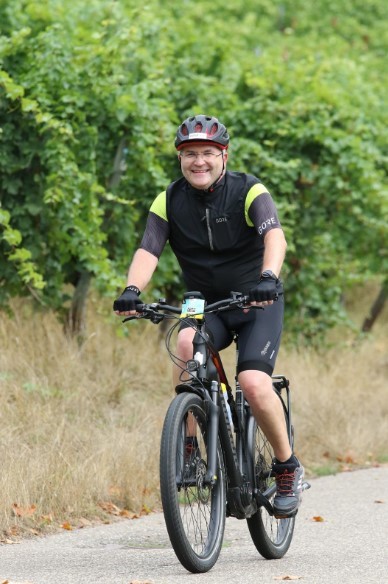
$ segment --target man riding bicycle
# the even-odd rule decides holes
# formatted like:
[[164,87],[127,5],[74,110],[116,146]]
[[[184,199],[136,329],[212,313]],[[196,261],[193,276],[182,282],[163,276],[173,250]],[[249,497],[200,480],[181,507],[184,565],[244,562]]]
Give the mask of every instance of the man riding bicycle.
[[[279,276],[284,259],[287,245],[274,202],[266,187],[255,176],[227,170],[229,137],[226,127],[215,117],[198,115],[185,119],[177,131],[175,143],[183,176],[169,185],[152,203],[143,237],[139,248],[135,253],[128,272],[127,287],[114,303],[114,309],[117,315],[133,315],[141,302],[139,295],[151,279],[167,240],[178,260],[187,291],[200,291],[209,303],[228,297],[232,289],[249,295],[250,306],[260,306],[262,310],[238,309],[223,313],[206,315],[207,328],[213,335],[215,347],[220,350],[228,346],[236,333],[239,340],[238,380],[255,418],[274,449],[273,471],[275,475],[277,488],[273,506],[276,517],[291,517],[297,512],[301,499],[304,469],[291,450],[288,439],[282,406],[273,390],[271,377],[279,349],[283,322],[284,303]],[[185,362],[192,358],[193,328],[182,323],[177,342],[177,356]],[[175,372],[176,384],[179,374]]]

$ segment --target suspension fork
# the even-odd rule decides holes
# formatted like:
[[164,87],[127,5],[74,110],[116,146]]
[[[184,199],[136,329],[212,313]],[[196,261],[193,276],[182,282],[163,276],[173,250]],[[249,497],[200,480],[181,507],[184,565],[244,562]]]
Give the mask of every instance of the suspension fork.
[[213,485],[217,479],[217,452],[219,421],[218,388],[218,383],[215,379],[217,372],[210,356],[207,344],[207,335],[204,329],[204,322],[202,321],[194,336],[193,343],[193,360],[197,362],[195,376],[202,382],[206,383],[209,379],[213,379],[210,384],[209,390],[206,393],[205,404],[208,422],[207,425],[207,451],[208,465],[206,475],[204,479],[205,484]]
[[208,466],[205,478],[205,483],[213,485],[218,478],[216,473],[217,469],[217,445],[218,441],[219,419],[218,390],[218,385],[217,381],[212,381],[209,393],[211,398],[207,402],[207,411],[208,419],[207,432]]

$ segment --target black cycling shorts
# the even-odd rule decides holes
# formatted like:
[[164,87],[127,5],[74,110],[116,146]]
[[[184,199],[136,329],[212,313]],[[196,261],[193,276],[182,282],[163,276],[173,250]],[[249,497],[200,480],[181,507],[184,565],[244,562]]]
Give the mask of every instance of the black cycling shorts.
[[[219,351],[229,346],[236,334],[238,338],[238,354],[237,373],[247,370],[257,370],[272,375],[280,345],[281,335],[283,326],[284,304],[283,295],[278,300],[262,309],[254,308],[245,313],[241,309],[237,309],[216,314],[207,314],[205,318],[207,329],[212,335],[215,347]],[[191,325],[183,321],[180,328],[187,328]]]

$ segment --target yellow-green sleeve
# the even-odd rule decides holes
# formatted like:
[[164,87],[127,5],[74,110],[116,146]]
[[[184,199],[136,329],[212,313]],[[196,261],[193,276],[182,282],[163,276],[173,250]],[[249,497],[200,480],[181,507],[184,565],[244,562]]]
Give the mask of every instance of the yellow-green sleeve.
[[154,212],[153,213],[166,221],[168,221],[167,216],[166,195],[166,191],[163,191],[156,197],[152,204],[150,208],[150,212]]
[[264,193],[268,193],[268,189],[261,183],[257,183],[251,187],[251,188],[248,192],[245,201],[245,219],[247,224],[251,227],[255,226],[254,225],[249,216],[249,210],[253,201],[260,195]]

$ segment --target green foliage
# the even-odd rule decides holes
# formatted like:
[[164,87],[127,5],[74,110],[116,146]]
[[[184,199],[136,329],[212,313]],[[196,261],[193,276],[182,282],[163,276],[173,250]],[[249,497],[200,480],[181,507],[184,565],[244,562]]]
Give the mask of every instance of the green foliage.
[[[244,138],[235,147],[237,157],[241,157],[238,165],[250,169],[262,179],[279,199],[279,206],[289,245],[285,274],[287,285],[290,320],[304,334],[313,336],[339,320],[343,315],[341,300],[343,292],[357,278],[386,273],[387,264],[386,249],[387,234],[384,204],[386,210],[386,194],[383,171],[384,153],[381,147],[384,129],[379,109],[382,105],[374,91],[364,85],[360,73],[350,75],[351,64],[348,59],[335,58],[322,64],[308,57],[287,55],[286,60],[274,50],[270,59],[261,59],[260,76],[249,70],[246,75],[245,102],[236,120],[236,127],[245,123]],[[343,91],[338,80],[347,78],[347,92]],[[373,122],[369,116],[372,109],[377,109]],[[348,91],[355,96],[350,101]]]
[[[63,3],[49,2],[44,3],[22,2],[8,10],[10,34],[2,37],[1,49],[2,61],[0,110],[2,115],[1,149],[2,205],[12,212],[12,222],[22,232],[26,248],[30,250],[38,273],[45,280],[44,301],[59,308],[64,302],[64,283],[76,283],[79,272],[86,270],[95,275],[99,285],[105,287],[119,282],[118,272],[128,260],[138,237],[136,222],[156,190],[161,190],[167,180],[154,147],[160,142],[160,154],[164,151],[171,135],[170,106],[163,99],[163,82],[155,72],[153,81],[148,74],[153,58],[143,47],[144,38],[149,36],[140,18],[127,19],[114,4],[104,7],[105,3],[95,2],[77,12],[75,8],[66,13]],[[123,174],[119,196],[115,195],[119,177]],[[153,130],[155,122],[160,127],[156,139]],[[20,274],[14,273],[15,293]],[[10,259],[5,249],[4,266]],[[24,291],[19,280],[19,294]]]
[[[230,168],[255,173],[268,187],[277,202],[289,245],[284,274],[287,289],[288,327],[312,339],[344,316],[340,298],[351,284],[387,273],[385,116],[386,100],[383,85],[387,31],[384,25],[385,3],[381,0],[321,0],[307,5],[301,0],[232,0],[225,2],[147,0],[140,5],[134,0],[76,3],[72,0],[4,0],[0,7],[0,130],[1,254],[0,259],[1,303],[4,307],[10,296],[33,293],[42,303],[62,310],[69,284],[75,285],[81,273],[89,272],[100,291],[113,296],[115,288],[121,287],[129,259],[139,243],[151,200],[179,174],[172,143],[176,126],[185,115],[210,111],[225,121],[232,136]],[[180,285],[176,264],[167,249],[154,280],[155,294],[173,293]]]
[[[12,283],[12,278],[13,272],[16,272],[18,279],[27,285],[29,285],[38,290],[42,290],[45,284],[41,276],[36,270],[36,268],[31,260],[31,254],[29,250],[20,246],[22,239],[22,235],[17,229],[13,229],[10,224],[10,213],[0,208],[1,245],[7,248],[8,252],[8,261],[5,267],[6,269],[1,273],[0,302],[5,306],[7,301],[12,294],[17,294],[18,290],[13,288]],[[7,280],[10,276],[11,283]]]

